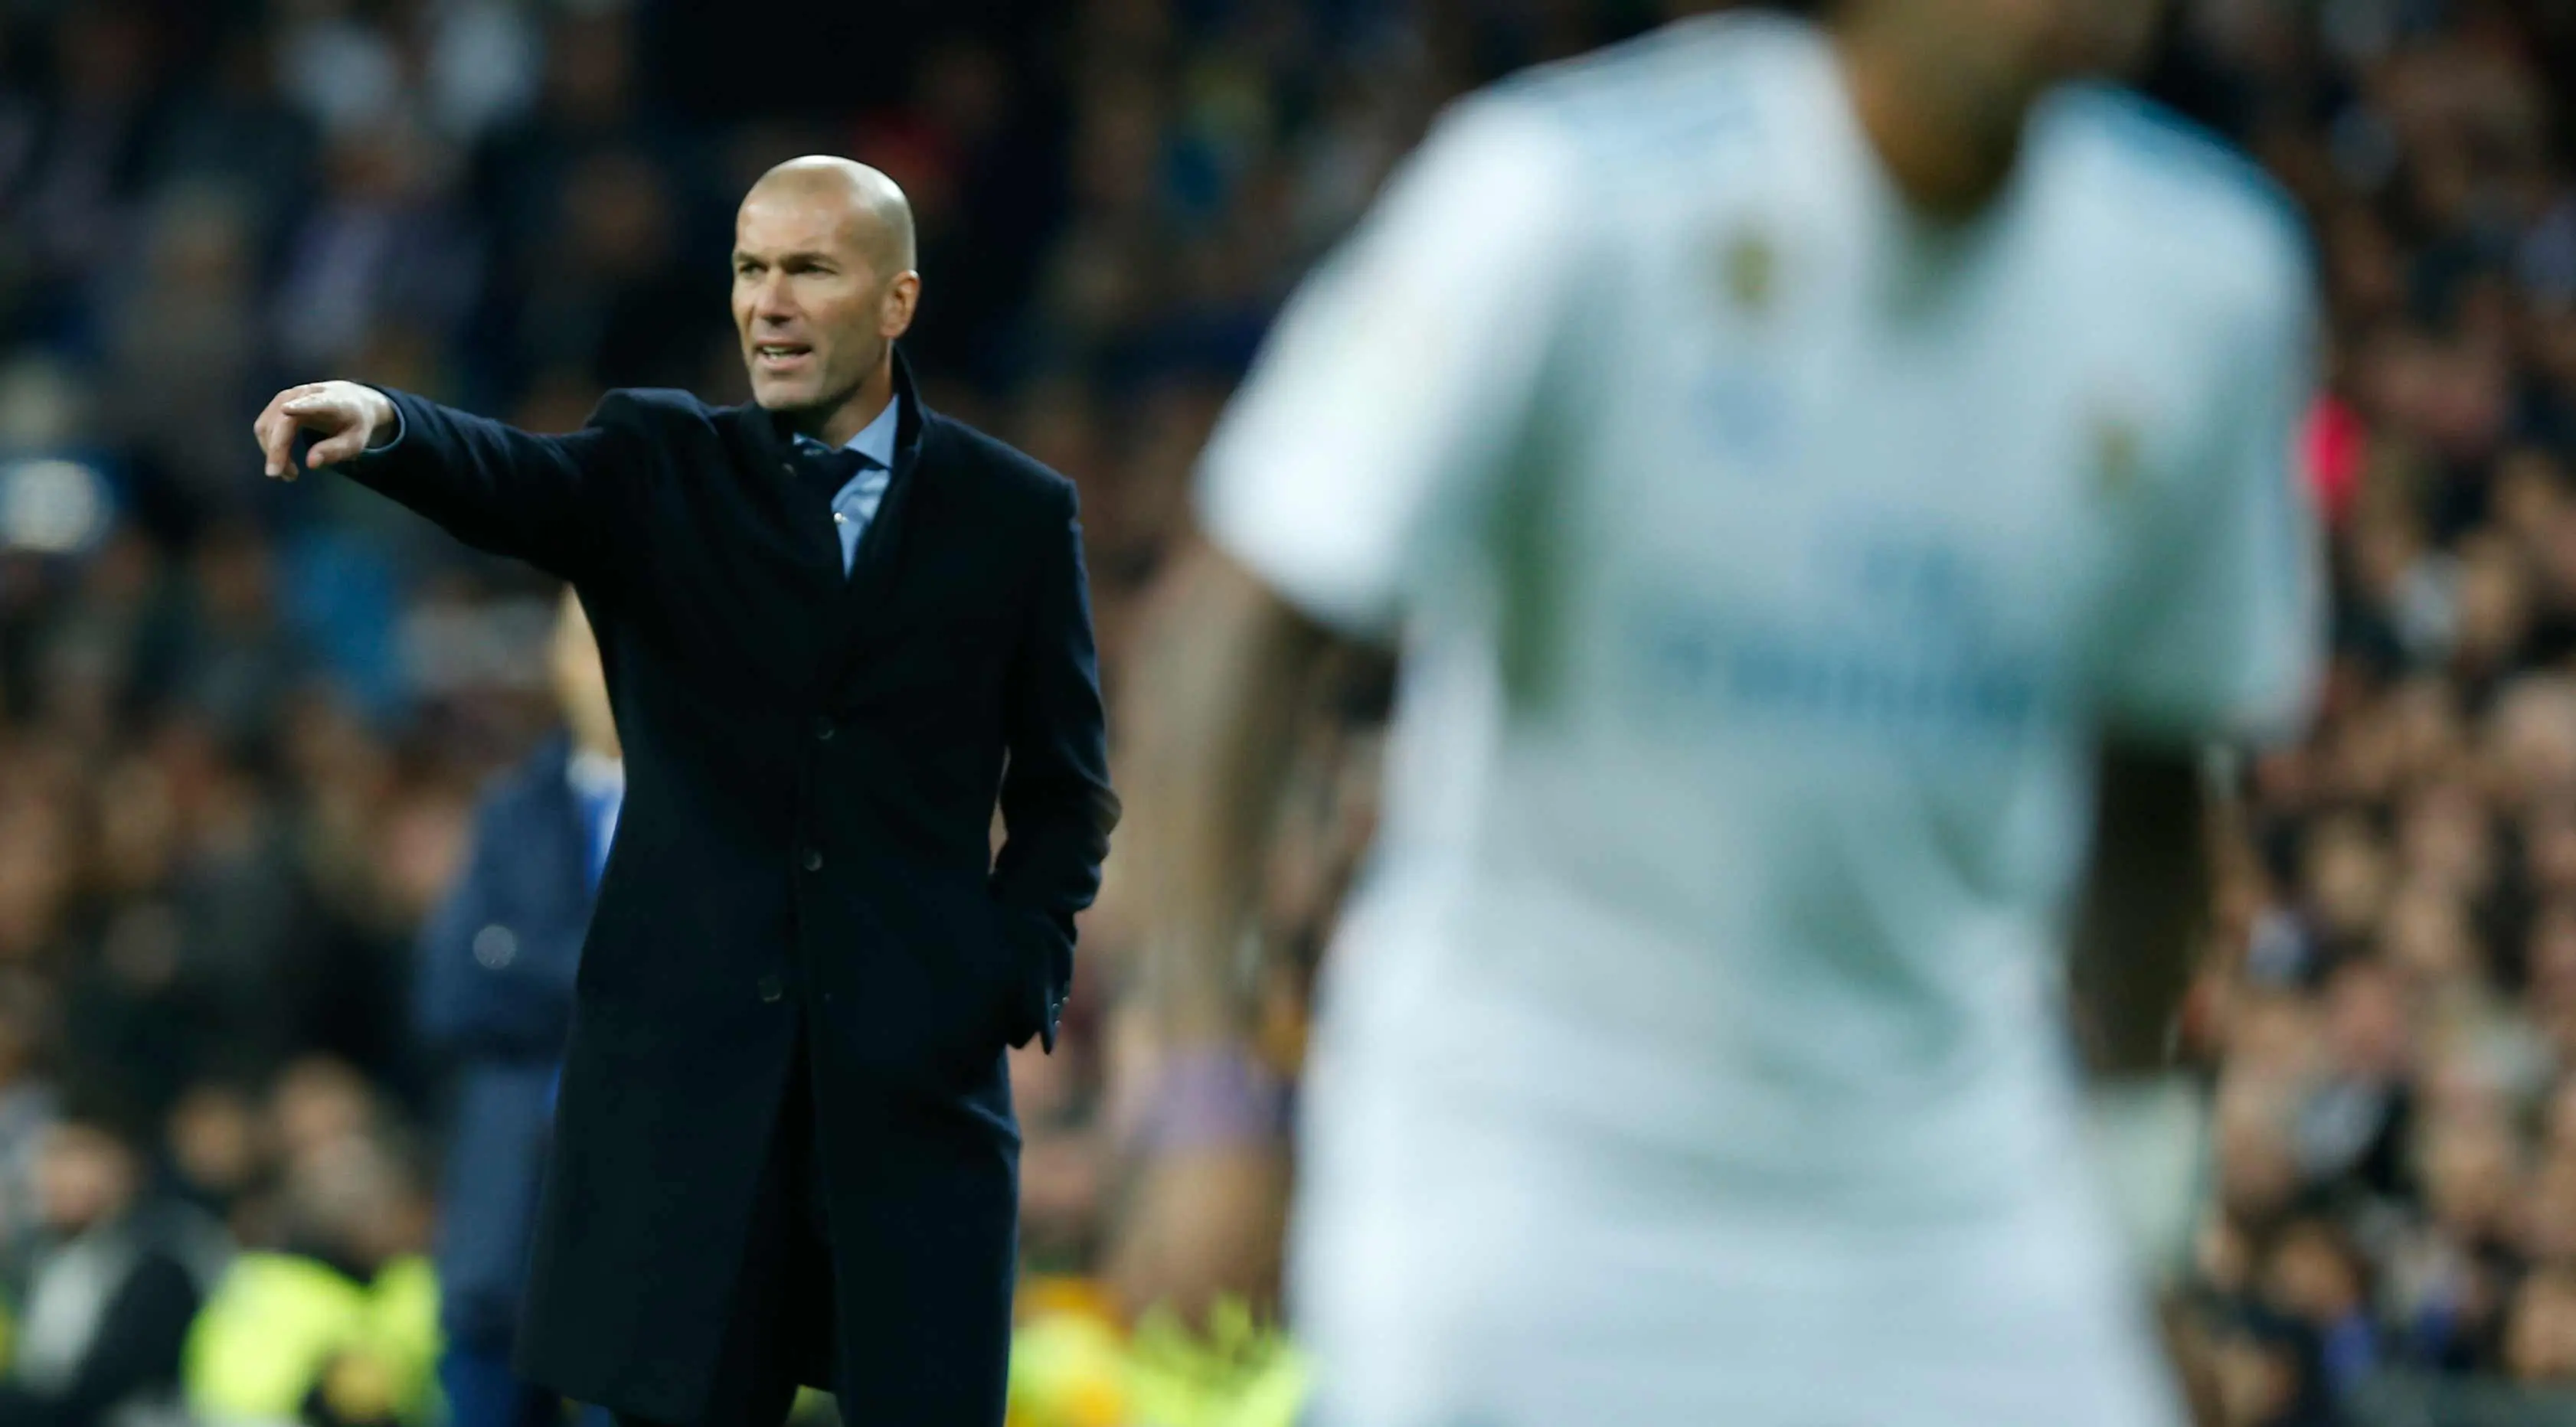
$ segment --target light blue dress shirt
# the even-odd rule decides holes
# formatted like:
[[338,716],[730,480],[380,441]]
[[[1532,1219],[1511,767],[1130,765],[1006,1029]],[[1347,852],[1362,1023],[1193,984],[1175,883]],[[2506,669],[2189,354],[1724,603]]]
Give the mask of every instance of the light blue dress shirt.
[[[900,415],[901,397],[892,397],[879,415],[846,443],[842,449],[860,454],[866,464],[834,494],[831,505],[835,527],[842,548],[845,575],[850,571],[861,539],[880,506],[889,485]],[[800,434],[795,439],[796,448],[808,454],[828,453],[828,449],[819,439]]]
[[567,764],[567,780],[584,823],[586,866],[590,888],[596,892],[607,858],[621,809],[625,786],[622,761],[591,750],[577,750]]
[[[585,863],[588,888],[596,896],[615,831],[626,788],[622,760],[592,751],[576,749],[568,762],[565,775],[583,824]],[[550,1109],[559,1101],[561,1066],[559,1062],[549,1086],[548,1101]]]

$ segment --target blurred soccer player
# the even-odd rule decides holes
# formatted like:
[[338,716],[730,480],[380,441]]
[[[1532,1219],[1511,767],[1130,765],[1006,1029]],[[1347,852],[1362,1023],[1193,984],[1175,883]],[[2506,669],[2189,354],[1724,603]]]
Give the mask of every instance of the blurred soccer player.
[[[2127,1155],[2172,1167],[2163,1052],[2200,906],[2200,749],[2295,726],[2312,673],[2315,569],[2289,453],[2310,385],[2311,281],[2296,221],[2252,170],[2133,97],[2081,79],[2129,62],[2155,16],[2143,0],[1849,0],[1816,26],[1771,13],[1704,19],[1474,96],[1448,114],[1347,247],[1298,296],[1206,457],[1200,500],[1213,546],[1184,575],[1136,763],[1172,1055],[1160,1095],[1167,1121],[1222,1125],[1237,1021],[1227,975],[1253,904],[1298,683],[1337,635],[1397,639],[1406,658],[1375,865],[1344,913],[1309,1067],[1289,1268],[1291,1321],[1320,1359],[1320,1427],[1804,1426],[2149,1427],[2180,1411],[2084,1152],[2084,1103],[2062,1013],[2070,929],[2079,1027]],[[2074,916],[2098,810],[2089,912]]]

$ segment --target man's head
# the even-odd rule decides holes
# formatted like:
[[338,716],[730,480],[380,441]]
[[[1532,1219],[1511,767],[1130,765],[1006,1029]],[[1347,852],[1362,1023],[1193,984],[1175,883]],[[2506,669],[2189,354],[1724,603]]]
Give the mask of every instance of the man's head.
[[787,414],[796,425],[838,446],[881,406],[890,378],[890,348],[912,321],[919,290],[912,217],[905,195],[884,173],[846,159],[813,155],[779,164],[755,183],[737,211],[732,307],[755,400],[764,409]]
[[432,1213],[415,1146],[404,1136],[382,1125],[328,1140],[294,1156],[285,1168],[282,1207],[287,1239],[299,1249],[371,1272],[394,1258],[423,1251],[431,1237]]
[[40,1142],[33,1173],[37,1215],[50,1229],[63,1234],[75,1234],[119,1217],[139,1196],[143,1181],[143,1165],[131,1134],[117,1119],[95,1114],[74,1114],[52,1127]]

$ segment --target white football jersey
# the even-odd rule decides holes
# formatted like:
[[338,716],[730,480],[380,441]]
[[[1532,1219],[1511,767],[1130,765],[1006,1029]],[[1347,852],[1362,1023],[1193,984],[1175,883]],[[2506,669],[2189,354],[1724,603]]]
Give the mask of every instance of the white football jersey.
[[[1335,1232],[1460,1213],[1415,1146],[1454,1130],[1494,1149],[1542,1238],[1494,1248],[1483,1301],[1511,1292],[1510,1264],[1600,1274],[1655,1223],[1674,1295],[1721,1298],[1748,1273],[1846,1323],[1856,1303],[1914,1295],[1887,1335],[1989,1332],[1960,1315],[2080,1319],[2105,1296],[2090,1233],[2058,991],[2066,915],[2087,853],[2095,749],[2113,730],[2185,743],[2291,726],[2312,678],[2320,619],[2312,528],[2291,456],[2312,383],[2311,277],[2296,219],[2252,169],[2121,92],[2070,85],[2043,104],[2007,190],[1975,221],[1941,227],[1910,211],[1876,164],[1821,34],[1784,18],[1696,21],[1465,100],[1443,119],[1353,238],[1296,296],[1204,459],[1199,505],[1212,539],[1321,621],[1399,638],[1405,654],[1380,841],[1327,973],[1310,1115],[1298,1288],[1306,1303],[1439,1316],[1419,1282],[1448,1270]],[[2033,1287],[1934,1292],[1871,1267],[1928,1233],[2031,1261]],[[1530,1355],[1569,1354],[1563,1322],[1532,1325]],[[1747,1329],[1700,1305],[1708,1342],[1745,1344]],[[1985,1423],[2150,1419],[2025,1416],[1981,1398]],[[1799,1258],[1762,1249],[1813,1232]]]

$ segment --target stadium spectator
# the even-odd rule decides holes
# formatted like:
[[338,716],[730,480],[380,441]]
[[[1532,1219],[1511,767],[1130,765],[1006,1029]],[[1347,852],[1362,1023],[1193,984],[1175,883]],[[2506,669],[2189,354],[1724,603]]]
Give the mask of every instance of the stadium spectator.
[[247,1251],[233,1260],[188,1336],[184,1378],[189,1409],[211,1423],[307,1422],[320,1427],[424,1427],[436,1419],[437,1281],[424,1255],[431,1216],[425,1188],[401,1149],[383,1132],[371,1127],[339,1132],[302,1150],[287,1167],[278,1248]]
[[230,1251],[221,1229],[203,1214],[154,1190],[149,1158],[114,1110],[78,1107],[48,1132],[36,1162],[35,1186],[44,1241],[27,1284],[8,1376],[0,1385],[0,1422],[17,1427],[91,1427],[179,1420],[181,1353],[190,1325]]

